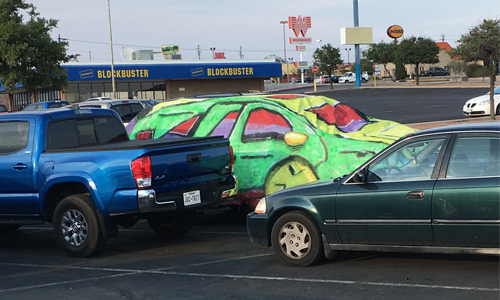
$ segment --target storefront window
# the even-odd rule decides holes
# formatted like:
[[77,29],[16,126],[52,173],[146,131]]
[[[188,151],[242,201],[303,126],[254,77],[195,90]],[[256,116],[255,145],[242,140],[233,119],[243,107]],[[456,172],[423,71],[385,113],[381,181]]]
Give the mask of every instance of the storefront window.
[[153,87],[154,92],[154,96],[151,98],[150,99],[162,100],[166,100],[165,89],[166,91],[165,82],[154,82],[154,89]]
[[139,93],[141,89],[141,83],[139,82],[131,82],[129,85],[130,91],[130,95],[129,95],[131,99],[142,99],[144,98],[139,98]]
[[126,82],[119,82],[117,83],[116,84],[116,99],[129,99],[129,90],[128,83]]
[[92,86],[92,97],[104,97],[104,84],[102,83],[93,83]]
[[79,102],[85,101],[90,98],[92,97],[91,90],[91,84],[80,84],[79,87]]
[[68,84],[66,90],[66,100],[71,103],[79,102],[78,85],[79,84]]

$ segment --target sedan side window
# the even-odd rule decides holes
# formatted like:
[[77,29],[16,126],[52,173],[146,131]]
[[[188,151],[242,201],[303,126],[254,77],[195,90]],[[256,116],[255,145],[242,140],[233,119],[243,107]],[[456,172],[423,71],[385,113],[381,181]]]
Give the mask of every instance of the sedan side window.
[[370,166],[368,170],[368,182],[381,181],[398,181],[421,180],[430,179],[439,153],[444,142],[444,137],[442,138],[430,139],[426,140],[412,141],[403,145],[395,150],[390,152]]
[[459,136],[455,142],[448,166],[446,177],[451,178],[481,177],[486,176],[500,176],[500,138],[497,136]]

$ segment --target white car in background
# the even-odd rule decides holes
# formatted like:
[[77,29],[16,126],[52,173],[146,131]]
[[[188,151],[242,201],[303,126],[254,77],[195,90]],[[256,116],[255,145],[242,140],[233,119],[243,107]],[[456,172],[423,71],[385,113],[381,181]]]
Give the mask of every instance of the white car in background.
[[[356,73],[350,72],[345,72],[339,79],[339,83],[352,83],[356,82]],[[367,82],[369,78],[367,73],[365,72],[361,74],[361,81],[363,82]]]
[[[487,94],[473,98],[469,100],[464,104],[463,109],[463,114],[469,116],[479,116],[490,115],[490,91]],[[496,115],[500,115],[500,86],[497,86],[494,90],[494,107]]]

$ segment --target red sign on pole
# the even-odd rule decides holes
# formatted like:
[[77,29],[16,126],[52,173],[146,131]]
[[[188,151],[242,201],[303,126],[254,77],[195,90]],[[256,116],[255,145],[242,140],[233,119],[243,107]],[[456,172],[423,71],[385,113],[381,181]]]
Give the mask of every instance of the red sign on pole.
[[318,71],[318,67],[317,66],[313,66],[312,69],[312,71],[315,75]]

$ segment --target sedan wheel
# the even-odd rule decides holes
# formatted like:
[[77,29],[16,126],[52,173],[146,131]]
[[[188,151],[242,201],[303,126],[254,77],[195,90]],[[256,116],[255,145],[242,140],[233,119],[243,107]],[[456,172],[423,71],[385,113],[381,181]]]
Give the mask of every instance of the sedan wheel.
[[271,235],[273,248],[275,253],[281,261],[290,266],[309,266],[325,256],[322,250],[322,242],[320,233],[315,224],[306,213],[299,211],[293,211],[282,216],[277,220],[273,227]]

